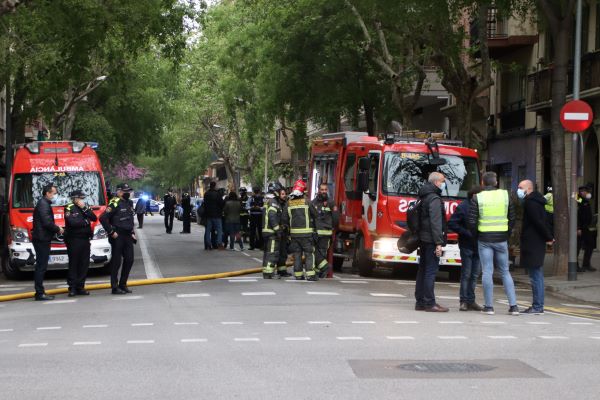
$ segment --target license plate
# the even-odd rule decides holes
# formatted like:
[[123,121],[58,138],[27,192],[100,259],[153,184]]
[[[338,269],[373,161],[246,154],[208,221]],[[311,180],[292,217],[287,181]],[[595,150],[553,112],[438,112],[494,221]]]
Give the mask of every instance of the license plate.
[[68,256],[66,255],[50,255],[49,260],[49,264],[67,264],[68,262]]

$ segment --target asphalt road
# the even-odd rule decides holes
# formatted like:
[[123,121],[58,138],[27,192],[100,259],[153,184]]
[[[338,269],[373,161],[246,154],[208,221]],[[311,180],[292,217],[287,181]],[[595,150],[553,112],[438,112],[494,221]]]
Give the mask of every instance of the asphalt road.
[[[501,288],[496,291],[496,316],[458,311],[458,283],[443,281],[436,286],[439,302],[452,308],[446,315],[413,311],[414,281],[389,278],[384,272],[374,279],[363,279],[346,273],[318,282],[299,282],[291,280],[262,280],[259,275],[200,282],[136,287],[132,296],[111,296],[107,290],[71,299],[63,295],[53,302],[41,303],[28,300],[0,303],[0,399],[20,399],[73,397],[91,399],[121,398],[134,399],[578,399],[597,399],[599,394],[598,371],[600,364],[600,320],[553,313],[537,316],[509,316]],[[164,234],[160,216],[147,219],[136,255],[132,279],[220,272],[258,266],[259,252],[203,251],[200,226],[194,225],[192,235]],[[547,298],[554,307],[571,307],[592,317],[597,310],[586,304],[567,304],[559,299]],[[0,281],[4,294],[31,288],[29,281]],[[48,287],[64,284],[64,274],[52,274]],[[526,305],[531,292],[521,287],[517,293],[521,304]],[[107,277],[96,273],[90,281],[107,281]]]

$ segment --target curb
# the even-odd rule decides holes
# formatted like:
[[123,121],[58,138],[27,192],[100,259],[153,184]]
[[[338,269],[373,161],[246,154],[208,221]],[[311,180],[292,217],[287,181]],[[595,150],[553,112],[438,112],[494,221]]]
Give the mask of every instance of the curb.
[[[128,286],[141,286],[161,284],[176,283],[195,281],[211,280],[245,275],[263,272],[261,268],[253,268],[251,269],[247,269],[235,271],[212,274],[175,277],[152,279],[136,280],[128,282]],[[16,294],[4,295],[0,296],[0,302],[4,302],[32,298],[34,298],[36,292],[24,292]],[[111,285],[107,283],[105,284],[86,285],[85,290],[92,290],[111,289]],[[68,293],[68,288],[61,288],[48,290],[46,293],[51,295]]]

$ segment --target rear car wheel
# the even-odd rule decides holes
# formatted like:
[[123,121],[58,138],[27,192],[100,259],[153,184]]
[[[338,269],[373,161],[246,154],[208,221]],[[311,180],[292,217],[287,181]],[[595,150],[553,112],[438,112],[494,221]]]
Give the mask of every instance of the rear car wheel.
[[5,276],[9,279],[14,280],[18,280],[23,278],[23,274],[21,270],[11,264],[8,257],[8,250],[4,249],[1,260],[2,266],[2,270]]
[[364,248],[364,240],[363,236],[358,236],[356,243],[354,256],[353,261],[353,269],[357,269],[360,276],[366,277],[371,276],[373,272],[376,264],[372,261],[370,252]]

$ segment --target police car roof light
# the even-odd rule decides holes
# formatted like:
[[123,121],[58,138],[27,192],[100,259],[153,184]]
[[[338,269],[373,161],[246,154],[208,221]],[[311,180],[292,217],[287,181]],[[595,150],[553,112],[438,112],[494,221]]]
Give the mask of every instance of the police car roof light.
[[78,153],[82,152],[86,145],[86,143],[85,142],[73,141],[72,144],[73,153]]
[[39,154],[40,152],[40,143],[38,142],[32,142],[25,144],[25,148],[27,148],[30,153],[35,154]]

